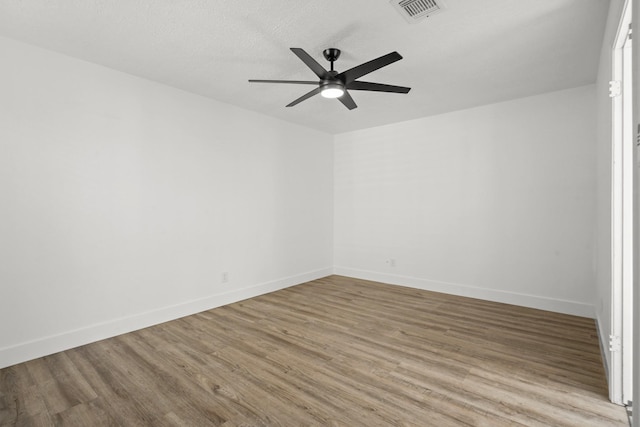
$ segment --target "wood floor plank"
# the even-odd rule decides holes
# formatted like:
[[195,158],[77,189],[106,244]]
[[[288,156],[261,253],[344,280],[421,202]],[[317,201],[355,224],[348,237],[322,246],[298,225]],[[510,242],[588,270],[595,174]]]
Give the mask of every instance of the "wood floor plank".
[[0,370],[0,426],[40,425],[45,426],[384,426],[627,426],[625,410],[609,402],[594,321],[590,319],[337,276],[331,276]]

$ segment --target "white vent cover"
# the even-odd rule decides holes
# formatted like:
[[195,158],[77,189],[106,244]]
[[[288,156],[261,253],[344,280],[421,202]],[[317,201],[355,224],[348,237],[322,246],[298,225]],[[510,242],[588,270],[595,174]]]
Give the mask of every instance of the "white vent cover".
[[411,23],[417,22],[443,10],[443,5],[442,0],[391,0],[391,3],[406,20]]

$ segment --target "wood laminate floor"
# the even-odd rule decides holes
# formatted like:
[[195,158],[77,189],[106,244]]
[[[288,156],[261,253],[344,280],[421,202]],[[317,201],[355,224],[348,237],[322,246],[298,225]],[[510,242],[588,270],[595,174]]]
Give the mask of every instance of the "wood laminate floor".
[[593,320],[589,319],[341,277],[332,276],[0,370],[0,425],[147,426],[302,426],[306,425],[367,426],[399,425],[408,426],[627,426],[625,410],[608,402],[606,384]]

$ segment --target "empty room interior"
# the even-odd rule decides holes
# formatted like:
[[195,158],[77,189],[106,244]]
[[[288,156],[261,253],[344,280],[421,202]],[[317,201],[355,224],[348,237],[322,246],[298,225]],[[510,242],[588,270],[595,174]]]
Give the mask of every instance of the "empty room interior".
[[638,143],[640,139],[638,43],[633,44],[640,0],[395,0],[207,1],[3,0],[0,4],[0,426],[292,426],[315,425],[348,426],[640,426],[637,411],[639,389],[638,308]]

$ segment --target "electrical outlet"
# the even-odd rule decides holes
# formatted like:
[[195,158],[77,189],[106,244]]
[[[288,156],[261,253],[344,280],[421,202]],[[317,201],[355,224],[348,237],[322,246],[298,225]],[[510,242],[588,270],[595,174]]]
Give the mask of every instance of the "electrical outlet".
[[228,283],[229,279],[229,277],[228,272],[223,272],[221,276],[221,282],[224,283]]

